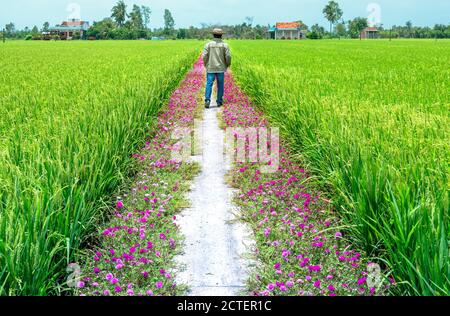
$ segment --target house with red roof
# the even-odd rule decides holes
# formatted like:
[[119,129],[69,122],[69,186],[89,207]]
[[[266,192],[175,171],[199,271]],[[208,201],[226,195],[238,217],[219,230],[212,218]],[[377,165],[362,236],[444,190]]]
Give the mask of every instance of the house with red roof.
[[269,29],[269,39],[280,40],[284,39],[287,40],[297,40],[306,38],[306,31],[302,29],[302,24],[299,22],[278,22],[275,26]]
[[72,20],[62,22],[60,25],[57,25],[49,29],[50,33],[50,35],[59,35],[61,39],[70,39],[77,33],[79,34],[81,38],[85,38],[86,33],[89,28],[89,22],[83,21],[76,19],[70,19]]
[[379,37],[378,28],[376,27],[368,27],[362,30],[360,35],[361,39],[378,39]]

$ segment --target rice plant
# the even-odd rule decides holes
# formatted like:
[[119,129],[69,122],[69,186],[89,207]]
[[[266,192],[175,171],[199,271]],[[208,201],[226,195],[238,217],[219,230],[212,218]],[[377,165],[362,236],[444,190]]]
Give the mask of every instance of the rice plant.
[[130,166],[132,155],[144,140],[145,132],[153,125],[155,116],[165,101],[198,56],[201,44],[197,42],[151,42],[57,42],[39,43],[11,42],[0,47],[0,274],[0,295],[37,295],[60,294],[60,287],[67,265],[74,259],[89,233],[93,231],[111,194],[123,183]]
[[334,206],[348,222],[355,240],[371,255],[385,261],[386,269],[393,270],[398,294],[421,295],[446,295],[450,294],[449,212],[450,106],[450,41],[422,41],[406,40],[402,41],[332,41],[314,42],[236,41],[232,43],[236,61],[233,70],[241,86],[284,133],[298,153],[322,179],[324,188],[332,190]]

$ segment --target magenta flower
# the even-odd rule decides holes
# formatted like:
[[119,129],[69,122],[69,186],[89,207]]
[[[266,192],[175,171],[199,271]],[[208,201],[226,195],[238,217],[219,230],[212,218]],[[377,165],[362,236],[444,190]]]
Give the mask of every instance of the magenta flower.
[[368,278],[365,277],[361,278],[357,281],[358,285],[361,285],[365,283],[367,279]]
[[118,201],[116,205],[117,210],[118,209],[122,209],[124,206],[123,202],[122,201]]
[[120,286],[116,286],[115,288],[115,292],[118,293],[119,293],[123,290],[122,289]]
[[275,285],[271,283],[269,284],[268,284],[267,288],[269,291],[273,291],[275,287]]
[[108,273],[106,276],[106,280],[111,281],[113,278],[113,274],[112,273]]
[[321,280],[319,278],[318,280],[314,282],[314,287],[319,288],[321,284]]
[[163,286],[163,282],[159,281],[157,282],[156,283],[156,287],[157,289],[161,289]]
[[321,271],[321,266],[309,266],[308,268],[310,272],[316,272]]

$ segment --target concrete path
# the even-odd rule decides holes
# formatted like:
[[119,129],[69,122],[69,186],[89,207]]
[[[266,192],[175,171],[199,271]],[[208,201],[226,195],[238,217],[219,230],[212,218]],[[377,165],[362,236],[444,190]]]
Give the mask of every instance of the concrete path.
[[217,115],[219,110],[214,101],[211,109],[205,110],[202,126],[201,149],[202,155],[193,159],[200,162],[202,170],[200,174],[194,181],[190,198],[193,207],[183,211],[177,220],[185,239],[184,253],[175,259],[179,268],[177,272],[177,284],[187,284],[190,288],[189,296],[232,296],[245,294],[245,283],[248,277],[250,261],[242,257],[249,253],[254,244],[250,232],[245,225],[237,222],[234,213],[238,211],[232,204],[233,190],[227,186],[224,179],[229,162],[225,157],[223,148],[224,138],[224,132],[220,129]]

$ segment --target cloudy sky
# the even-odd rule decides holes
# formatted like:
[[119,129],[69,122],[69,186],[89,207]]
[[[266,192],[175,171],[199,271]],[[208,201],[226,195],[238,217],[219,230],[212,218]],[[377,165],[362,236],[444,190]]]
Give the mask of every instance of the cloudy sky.
[[[132,4],[145,5],[151,6],[152,12],[151,28],[163,26],[163,13],[165,8],[172,10],[177,27],[198,26],[202,23],[211,24],[215,23],[232,24],[242,23],[246,17],[254,17],[254,23],[265,25],[279,21],[293,21],[301,19],[308,25],[319,23],[326,27],[327,23],[322,14],[322,9],[328,1],[324,0],[125,0],[131,10]],[[110,11],[116,0],[1,0],[0,7],[0,26],[13,21],[18,28],[37,25],[40,27],[46,20],[53,25],[61,22],[69,17],[81,16],[81,18],[90,22],[99,20],[110,15]],[[450,0],[444,0],[337,0],[344,11],[344,19],[348,20],[357,16],[369,17],[368,6],[376,9],[375,17],[388,27],[394,24],[402,25],[410,19],[414,24],[423,26],[437,23],[450,24]]]

